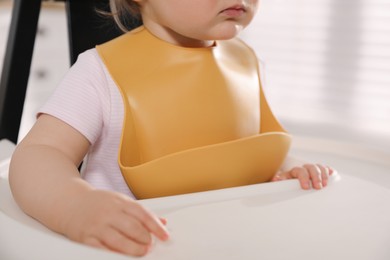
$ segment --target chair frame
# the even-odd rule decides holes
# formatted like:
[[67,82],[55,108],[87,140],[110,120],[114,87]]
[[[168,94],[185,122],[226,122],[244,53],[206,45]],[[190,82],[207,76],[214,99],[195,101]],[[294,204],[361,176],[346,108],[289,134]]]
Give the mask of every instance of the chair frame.
[[[0,83],[0,139],[7,139],[16,144],[18,141],[18,137],[28,83],[34,46],[37,30],[39,16],[43,0],[14,0],[11,22],[7,43]],[[74,63],[80,53],[99,44],[111,39],[121,34],[121,31],[112,26],[106,26],[108,22],[103,19],[96,11],[96,7],[100,10],[108,10],[108,0],[62,0],[66,5],[66,10],[68,25],[68,33],[70,56],[70,64]]]

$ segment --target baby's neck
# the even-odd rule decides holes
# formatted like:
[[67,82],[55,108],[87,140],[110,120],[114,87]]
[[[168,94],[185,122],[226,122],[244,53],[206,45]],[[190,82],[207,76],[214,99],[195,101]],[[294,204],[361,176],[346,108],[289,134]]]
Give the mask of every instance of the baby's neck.
[[215,46],[215,40],[203,40],[186,37],[175,32],[168,28],[164,27],[160,27],[154,28],[156,27],[145,25],[144,23],[144,27],[151,33],[158,38],[171,44],[183,47],[192,48],[204,48],[211,47]]

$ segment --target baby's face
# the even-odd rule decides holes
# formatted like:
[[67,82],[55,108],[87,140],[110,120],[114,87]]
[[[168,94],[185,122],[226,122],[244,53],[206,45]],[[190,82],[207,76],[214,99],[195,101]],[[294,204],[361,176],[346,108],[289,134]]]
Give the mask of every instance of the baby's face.
[[140,3],[144,25],[153,33],[157,36],[172,43],[190,47],[199,47],[210,41],[229,39],[234,37],[244,28],[250,23],[257,9],[258,0],[136,0]]

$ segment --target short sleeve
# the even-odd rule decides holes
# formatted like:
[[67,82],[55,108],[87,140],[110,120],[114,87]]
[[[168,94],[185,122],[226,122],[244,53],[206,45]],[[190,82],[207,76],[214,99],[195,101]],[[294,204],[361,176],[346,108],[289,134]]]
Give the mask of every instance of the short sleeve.
[[109,100],[109,94],[107,88],[107,80],[105,76],[102,63],[95,49],[91,49],[79,55],[78,59],[65,76],[44,106],[39,110],[38,114],[49,114],[63,121],[73,127],[88,139],[92,145],[100,135],[104,120],[104,108]]

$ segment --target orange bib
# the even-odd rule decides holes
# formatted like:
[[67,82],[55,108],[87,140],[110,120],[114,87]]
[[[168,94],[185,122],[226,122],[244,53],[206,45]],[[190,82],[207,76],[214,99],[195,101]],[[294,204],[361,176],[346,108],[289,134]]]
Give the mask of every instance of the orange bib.
[[119,164],[125,180],[135,196],[141,199],[173,195],[252,184],[268,181],[283,163],[289,149],[291,137],[285,132],[273,115],[266,101],[260,85],[257,60],[252,50],[239,40],[217,41],[213,47],[205,48],[185,48],[170,44],[157,38],[142,26],[107,43],[97,46],[98,52],[120,90],[124,101],[125,113],[119,157]]

